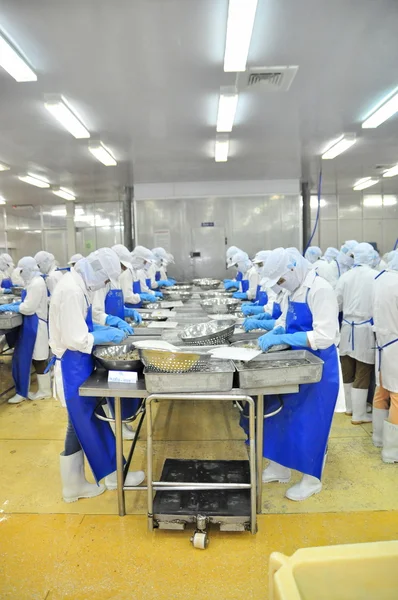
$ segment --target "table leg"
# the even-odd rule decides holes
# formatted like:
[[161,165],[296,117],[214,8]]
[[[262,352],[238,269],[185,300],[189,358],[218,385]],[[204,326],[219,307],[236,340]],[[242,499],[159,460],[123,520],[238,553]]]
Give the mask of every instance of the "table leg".
[[119,516],[125,516],[126,513],[125,508],[124,481],[123,448],[122,425],[121,408],[121,401],[120,397],[115,397],[115,422],[116,444],[117,475],[117,484],[118,502]]
[[152,412],[152,397],[148,397],[146,403],[147,432],[147,497],[148,531],[153,531],[153,435]]
[[256,441],[257,463],[257,513],[261,515],[262,509],[262,482],[263,460],[263,445],[264,415],[264,396],[260,394],[257,398],[256,419]]
[[251,503],[251,533],[254,534],[257,532],[257,513],[256,509],[257,495],[257,477],[256,462],[255,439],[255,404],[253,398],[249,397],[247,401],[249,404],[249,439],[250,481],[252,486],[250,491]]

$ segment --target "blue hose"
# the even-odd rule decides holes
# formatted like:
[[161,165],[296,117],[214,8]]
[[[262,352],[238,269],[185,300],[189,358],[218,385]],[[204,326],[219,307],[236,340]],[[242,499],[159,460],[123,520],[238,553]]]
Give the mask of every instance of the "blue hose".
[[311,236],[308,242],[304,252],[303,255],[305,255],[305,253],[308,249],[310,246],[316,231],[318,225],[320,213],[320,202],[321,198],[322,182],[322,169],[320,169],[319,176],[318,184],[317,203],[317,213],[314,228]]

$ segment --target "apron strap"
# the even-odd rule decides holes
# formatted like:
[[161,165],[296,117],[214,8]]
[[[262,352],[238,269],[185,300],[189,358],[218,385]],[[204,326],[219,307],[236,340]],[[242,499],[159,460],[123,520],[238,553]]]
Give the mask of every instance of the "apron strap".
[[55,365],[56,361],[60,361],[61,359],[58,358],[54,355],[53,355],[50,360],[44,372],[44,374],[47,374],[54,365]]
[[351,329],[349,340],[351,340],[352,350],[356,349],[355,348],[354,336],[355,326],[358,326],[370,323],[373,327],[373,319],[371,318],[367,320],[362,322],[347,321],[349,320],[343,318],[343,322],[348,323],[346,324],[350,325]]
[[395,339],[387,343],[382,346],[377,345],[377,349],[379,353],[379,362],[378,371],[380,371],[381,367],[381,365],[382,351],[387,347],[397,342],[398,342],[398,338]]

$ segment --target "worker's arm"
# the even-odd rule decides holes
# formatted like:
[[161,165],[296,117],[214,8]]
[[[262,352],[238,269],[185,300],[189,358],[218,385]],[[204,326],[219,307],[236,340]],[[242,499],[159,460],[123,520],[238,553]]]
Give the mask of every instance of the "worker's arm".
[[140,298],[139,294],[135,294],[132,289],[133,283],[133,275],[130,269],[125,269],[127,270],[123,271],[119,278],[119,283],[121,287],[123,293],[124,299],[124,303],[132,304],[135,305],[140,303]]
[[107,287],[101,289],[94,292],[92,299],[92,311],[93,323],[104,326],[106,323],[107,314],[105,312],[105,299],[108,292],[110,288],[109,284]]
[[314,284],[308,295],[308,304],[312,313],[313,319],[313,323],[312,330],[307,333],[309,344],[313,350],[319,350],[326,349],[338,342],[338,306],[335,293],[331,287],[324,284],[320,286]]
[[72,290],[63,297],[60,307],[59,319],[63,344],[70,350],[75,351],[79,351],[87,354],[91,354],[94,341],[93,335],[89,333],[87,325],[85,321],[87,314],[87,304],[83,293],[79,290]]
[[42,277],[34,277],[30,284],[26,287],[26,295],[25,299],[19,306],[19,311],[21,314],[29,316],[35,314],[39,308],[43,295],[47,290],[46,285]]
[[259,281],[259,275],[256,269],[255,268],[251,268],[248,274],[249,286],[249,288],[247,294],[247,299],[250,300],[254,300],[256,297],[257,292],[257,288]]
[[345,276],[344,278],[344,274],[337,282],[335,289],[336,298],[338,303],[339,311],[343,311],[344,288]]

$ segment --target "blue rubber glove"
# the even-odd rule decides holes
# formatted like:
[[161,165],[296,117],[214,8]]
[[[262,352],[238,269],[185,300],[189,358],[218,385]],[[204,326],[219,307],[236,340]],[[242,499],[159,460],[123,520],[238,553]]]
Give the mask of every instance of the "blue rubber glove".
[[174,282],[170,280],[160,280],[157,282],[159,287],[169,287],[174,285]]
[[112,343],[118,344],[122,343],[127,336],[126,332],[120,329],[112,327],[103,327],[96,329],[92,332],[94,339],[94,345]]
[[127,322],[123,320],[118,317],[112,315],[108,315],[106,319],[106,325],[113,327],[114,327],[123,331],[128,335],[132,335],[134,334],[134,330],[133,329]]
[[175,280],[171,278],[168,279],[168,280],[171,284],[172,286],[176,284],[176,280]]
[[262,306],[256,306],[252,304],[248,303],[246,303],[241,306],[242,313],[246,316],[254,315],[258,316],[259,319],[263,313],[264,314],[264,307]]
[[4,294],[11,294],[12,292],[13,291],[9,288],[5,288],[3,291]]
[[13,304],[15,303],[11,304],[0,305],[0,312],[8,312],[19,313],[19,304]]
[[163,299],[163,294],[159,291],[154,291],[153,293],[156,297],[158,299]]
[[131,318],[138,324],[142,323],[142,318],[140,314],[134,309],[129,308],[125,306],[124,309],[124,313],[126,318]]
[[258,315],[256,315],[256,318],[259,320],[272,320],[272,315],[263,311],[262,314]]
[[244,320],[243,326],[246,332],[257,329],[262,329],[267,331],[271,331],[273,329],[275,322],[274,320],[261,320],[250,318],[248,318]]
[[246,300],[248,299],[247,294],[246,292],[235,292],[232,297],[236,299]]
[[225,281],[224,279],[224,286],[225,290],[235,289],[239,289],[239,283],[235,280],[230,280],[226,279]]
[[285,328],[281,326],[279,326],[275,328],[271,331],[272,334],[279,335],[285,334],[286,332]]
[[270,347],[281,344],[287,344],[291,346],[300,347],[308,347],[308,340],[306,332],[298,332],[291,334],[281,334],[277,335],[271,332],[271,333],[261,336],[257,341],[259,346],[263,352],[267,351]]
[[146,293],[142,293],[140,294],[139,294],[142,301],[145,301],[153,303],[156,302],[156,296],[153,294]]

